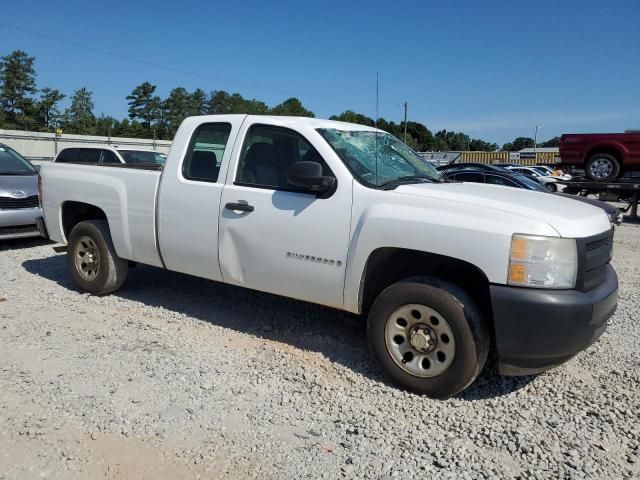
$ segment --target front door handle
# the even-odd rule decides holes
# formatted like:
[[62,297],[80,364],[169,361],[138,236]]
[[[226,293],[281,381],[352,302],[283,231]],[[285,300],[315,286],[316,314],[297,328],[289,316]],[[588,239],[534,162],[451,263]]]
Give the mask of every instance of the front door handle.
[[250,212],[254,211],[254,207],[251,205],[244,203],[235,203],[231,202],[233,203],[226,203],[225,208],[233,211],[237,211]]

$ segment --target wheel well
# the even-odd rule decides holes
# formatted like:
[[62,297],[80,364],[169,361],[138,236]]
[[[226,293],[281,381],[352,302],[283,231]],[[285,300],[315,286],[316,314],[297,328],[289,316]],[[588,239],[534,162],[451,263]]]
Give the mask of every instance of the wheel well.
[[90,220],[107,219],[106,215],[102,209],[93,205],[81,202],[67,201],[62,206],[62,218],[63,234],[67,240],[74,226],[83,221]]
[[603,154],[601,153],[608,154],[614,156],[622,167],[624,156],[621,151],[620,151],[614,147],[610,146],[598,146],[600,147],[595,147],[588,151],[585,156],[585,164],[594,154]]
[[366,265],[365,273],[360,292],[361,311],[366,314],[377,296],[386,288],[396,282],[412,277],[421,276],[432,276],[453,283],[461,288],[474,299],[488,323],[491,324],[492,313],[488,278],[479,268],[467,262],[447,256],[407,249],[391,248],[380,248],[371,253]]

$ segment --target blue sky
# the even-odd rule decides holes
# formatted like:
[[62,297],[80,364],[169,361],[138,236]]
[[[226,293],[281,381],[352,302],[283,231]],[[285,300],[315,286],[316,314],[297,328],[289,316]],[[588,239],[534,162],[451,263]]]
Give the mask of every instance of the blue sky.
[[621,131],[627,128],[640,128],[640,0],[516,0],[386,1],[261,2],[131,1],[88,2],[60,1],[5,2],[0,22],[121,55],[203,75],[196,76],[136,63],[0,26],[0,55],[20,48],[35,56],[39,87],[51,86],[69,94],[83,85],[93,91],[97,112],[123,117],[127,114],[126,96],[137,85],[147,80],[158,86],[158,93],[164,97],[172,87],[234,90],[272,105],[295,95],[321,118],[350,109],[375,116],[375,72],[381,75],[380,117],[401,121],[403,100],[409,102],[409,119],[425,123],[433,132],[446,127],[501,144],[518,136],[533,136],[534,125],[543,124],[538,137],[545,139],[566,132]]

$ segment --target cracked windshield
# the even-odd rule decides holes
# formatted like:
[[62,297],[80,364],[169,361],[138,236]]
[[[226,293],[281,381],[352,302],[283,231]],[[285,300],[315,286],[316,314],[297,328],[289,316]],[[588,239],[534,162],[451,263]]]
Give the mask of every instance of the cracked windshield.
[[444,181],[439,172],[420,157],[405,144],[391,135],[383,132],[369,131],[346,131],[335,129],[318,129],[319,133],[326,139],[360,182],[370,187],[380,187],[396,185],[402,183],[439,182]]

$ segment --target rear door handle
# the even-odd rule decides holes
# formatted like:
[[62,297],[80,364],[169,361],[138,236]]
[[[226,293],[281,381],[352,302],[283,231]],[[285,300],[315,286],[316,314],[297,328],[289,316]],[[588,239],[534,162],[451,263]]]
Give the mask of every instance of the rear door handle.
[[244,203],[235,203],[231,202],[233,203],[226,203],[225,208],[233,211],[237,211],[250,212],[254,211],[254,207],[251,205]]

